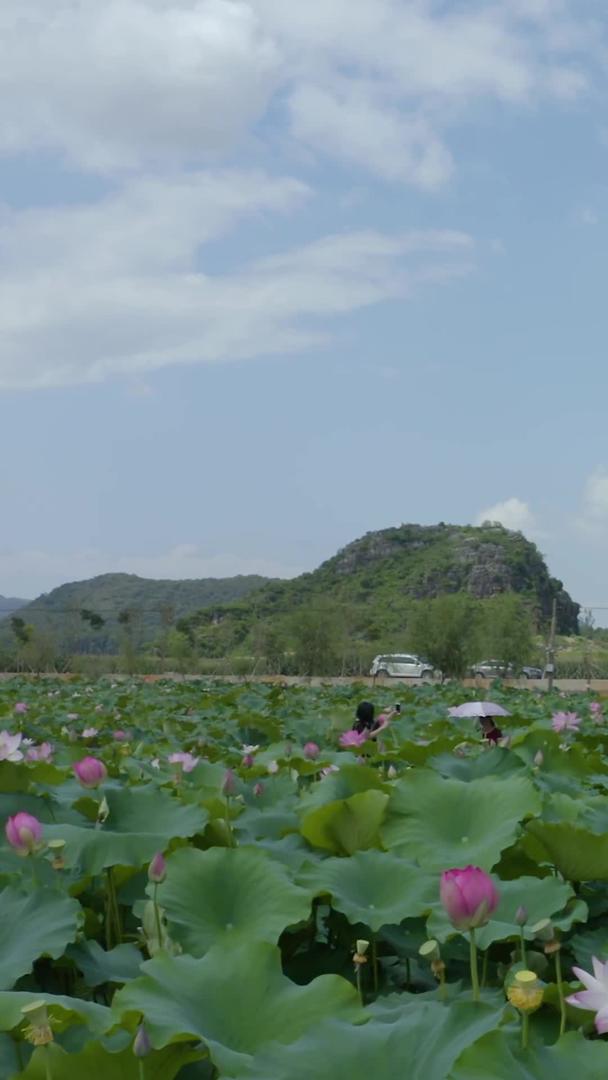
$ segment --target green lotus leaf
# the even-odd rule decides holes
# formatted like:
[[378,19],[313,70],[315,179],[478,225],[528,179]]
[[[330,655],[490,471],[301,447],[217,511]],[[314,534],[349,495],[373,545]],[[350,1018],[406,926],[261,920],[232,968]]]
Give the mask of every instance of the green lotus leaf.
[[174,837],[185,838],[203,830],[208,819],[206,811],[194,805],[185,805],[164,790],[151,785],[140,788],[107,791],[106,796],[110,814],[102,827],[96,829],[92,822],[85,825],[60,824],[45,826],[45,840],[62,839],[66,843],[64,857],[67,866],[78,867],[83,874],[98,874],[105,868],[117,865],[140,867],[149,860]]
[[[131,1046],[119,1053],[111,1053],[97,1042],[88,1044],[80,1053],[68,1053],[56,1044],[51,1045],[48,1054],[42,1049],[35,1050],[26,1069],[13,1076],[15,1080],[48,1080],[47,1062],[51,1061],[52,1077],[62,1080],[81,1080],[88,1075],[94,1076],[96,1080],[140,1080],[141,1074],[138,1059],[134,1056]],[[176,1044],[152,1053],[145,1058],[145,1080],[174,1080],[186,1064],[201,1059],[201,1052],[182,1044]]]
[[330,803],[304,814],[301,821],[300,830],[303,837],[314,847],[322,848],[334,854],[351,855],[356,851],[380,846],[380,837],[379,832],[389,799],[388,795],[378,790],[368,790],[344,800]]
[[115,997],[113,1011],[118,1020],[132,1027],[143,1014],[153,1046],[160,1048],[177,1039],[197,1038],[204,1041],[222,1076],[234,1076],[251,1065],[255,1055],[268,1043],[292,1044],[306,1032],[315,1029],[327,1015],[356,1020],[361,1014],[356,991],[350,983],[336,975],[321,976],[306,986],[297,986],[282,974],[280,950],[261,942],[242,941],[229,947],[225,944],[215,946],[201,959],[185,956],[159,956],[143,965],[143,975],[123,988]]
[[72,997],[49,994],[42,992],[0,991],[0,1031],[7,1032],[16,1029],[23,1021],[22,1011],[24,1007],[43,1000],[47,1006],[49,1015],[53,1021],[54,1029],[62,1031],[73,1026],[82,1025],[95,1034],[100,1035],[108,1031],[112,1023],[112,1016],[109,1009],[94,1002]]
[[138,976],[143,958],[141,952],[135,945],[127,944],[120,945],[109,951],[104,951],[97,941],[85,939],[77,944],[69,946],[66,952],[82,973],[86,986],[95,987],[107,982],[123,983]]
[[229,941],[237,937],[275,943],[285,928],[308,918],[311,904],[310,892],[293,884],[284,865],[274,861],[266,854],[253,848],[213,848],[206,851],[183,847],[168,858],[166,882],[159,887],[158,898],[168,920],[170,937],[194,956],[202,956],[212,945]]
[[[500,896],[500,903],[493,917],[488,924],[475,932],[479,947],[486,950],[493,941],[519,938],[520,930],[515,921],[517,909],[521,906],[526,908],[528,917],[524,932],[526,939],[533,939],[534,935],[530,928],[544,918],[551,918],[564,930],[569,929],[574,921],[585,921],[588,907],[581,901],[575,901],[575,894],[569,885],[553,877],[538,878],[532,877],[522,877],[516,880],[496,882]],[[441,906],[437,903],[427,923],[428,936],[444,941],[456,933]],[[562,920],[555,917],[569,905]]]
[[464,782],[444,778],[426,770],[412,772],[395,785],[382,834],[384,844],[405,857],[417,861],[426,869],[438,871],[473,864],[488,870],[498,861],[501,852],[515,841],[523,819],[540,811],[540,797],[528,777],[515,775],[503,780],[486,778]]
[[304,812],[341,800],[347,799],[354,795],[371,790],[379,790],[390,791],[389,787],[383,783],[382,778],[378,770],[364,764],[347,764],[341,766],[338,772],[331,773],[321,778],[301,799],[301,807]]
[[57,958],[62,955],[68,943],[75,940],[81,918],[81,909],[78,901],[51,889],[39,888],[28,893],[16,886],[9,885],[0,892],[0,989],[8,989],[13,986],[17,979],[31,971],[34,961],[43,956]]
[[540,844],[546,860],[549,864],[554,865],[567,880],[578,882],[595,880],[608,881],[608,835],[600,836],[579,825],[568,823],[552,823],[534,819],[527,824],[527,833]]
[[[457,1001],[448,1006],[428,1000],[409,1002],[392,1022],[373,1020],[362,1026],[349,1026],[345,1022],[333,1019],[308,1032],[290,1048],[275,1046],[262,1053],[250,1071],[242,1070],[229,1074],[240,1080],[311,1080],[335,1080],[341,1076],[353,1080],[395,1080],[398,1076],[412,1080],[446,1080],[453,1063],[466,1048],[498,1025],[504,1011],[483,1003]],[[485,1080],[494,1076],[490,1071]]]
[[584,1080],[603,1080],[608,1070],[608,1046],[602,1042],[590,1042],[577,1033],[568,1033],[552,1046],[533,1041],[527,1051],[520,1050],[519,1032],[502,1030],[488,1033],[462,1053],[449,1075],[449,1080],[504,1080],[572,1080],[573,1076],[584,1077]]
[[299,875],[298,880],[318,893],[331,895],[333,908],[344,913],[351,923],[364,923],[375,931],[388,924],[399,923],[406,918],[419,916],[429,911],[437,897],[437,878],[393,854],[371,850],[357,852],[349,858],[330,858],[308,867]]

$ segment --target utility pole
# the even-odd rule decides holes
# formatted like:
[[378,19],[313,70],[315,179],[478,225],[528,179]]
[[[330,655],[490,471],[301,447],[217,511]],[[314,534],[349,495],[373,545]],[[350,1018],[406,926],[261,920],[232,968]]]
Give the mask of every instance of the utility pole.
[[546,651],[547,659],[545,670],[547,677],[548,691],[552,691],[555,672],[555,645],[556,629],[557,607],[557,599],[553,598],[552,613],[549,640]]

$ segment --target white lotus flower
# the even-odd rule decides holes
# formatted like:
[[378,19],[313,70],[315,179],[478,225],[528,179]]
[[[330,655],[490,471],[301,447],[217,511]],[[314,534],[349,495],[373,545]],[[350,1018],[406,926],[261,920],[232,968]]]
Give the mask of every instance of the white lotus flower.
[[21,733],[12,734],[3,730],[0,734],[0,760],[5,760],[13,762],[18,762],[23,760],[23,754],[19,749],[22,739]]
[[592,960],[594,974],[593,975],[577,967],[573,967],[573,972],[586,988],[568,997],[567,1002],[575,1007],[595,1012],[595,1026],[599,1034],[608,1034],[608,962],[603,963],[594,956]]

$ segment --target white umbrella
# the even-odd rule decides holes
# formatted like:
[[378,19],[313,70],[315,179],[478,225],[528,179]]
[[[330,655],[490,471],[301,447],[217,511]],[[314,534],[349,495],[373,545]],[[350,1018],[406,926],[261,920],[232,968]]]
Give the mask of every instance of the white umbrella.
[[448,710],[449,714],[452,718],[483,717],[500,716],[509,716],[509,712],[499,705],[493,702],[482,701],[476,702],[467,702],[457,707],[453,707]]

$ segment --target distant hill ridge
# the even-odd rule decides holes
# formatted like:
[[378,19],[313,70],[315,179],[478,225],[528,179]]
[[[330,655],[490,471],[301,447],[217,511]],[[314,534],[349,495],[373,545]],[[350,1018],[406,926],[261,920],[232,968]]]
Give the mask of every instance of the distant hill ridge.
[[492,523],[479,526],[458,526],[441,523],[434,526],[408,524],[369,533],[346,546],[316,570],[288,581],[273,581],[243,599],[220,608],[203,610],[182,621],[182,628],[191,635],[199,635],[210,625],[226,627],[234,624],[234,643],[245,641],[255,625],[291,614],[306,606],[329,603],[349,609],[352,623],[360,625],[359,635],[370,640],[401,629],[414,600],[429,599],[448,593],[466,593],[480,600],[510,591],[528,597],[540,624],[549,622],[554,598],[557,602],[558,633],[577,634],[580,606],[568,595],[561,581],[551,576],[539,549],[521,534]]
[[[323,605],[347,611],[356,636],[371,641],[402,630],[414,600],[428,599],[447,593],[465,593],[482,600],[510,591],[528,598],[540,624],[549,622],[554,598],[557,602],[557,630],[563,634],[577,634],[579,608],[558,579],[552,577],[538,548],[520,533],[491,523],[478,527],[441,524],[430,526],[408,524],[369,533],[347,545],[315,570],[288,581],[252,575],[221,579],[153,580],[123,573],[102,575],[88,580],[63,585],[18,610],[25,622],[52,634],[59,648],[69,651],[113,652],[124,638],[124,618],[130,619],[137,647],[153,642],[164,629],[176,625],[194,639],[228,649],[251,643],[259,625],[272,626],[308,606]],[[11,632],[7,623],[4,636]]]
[[6,597],[0,594],[0,619],[9,616],[14,612],[25,606],[30,602],[29,600],[12,597]]
[[[165,626],[171,625],[174,621],[208,605],[220,605],[241,598],[268,582],[267,578],[255,575],[218,578],[175,580],[155,580],[124,573],[108,573],[87,580],[65,584],[29,603],[18,611],[19,617],[39,630],[50,632],[60,648],[71,651],[111,652],[117,648],[121,639],[120,613],[130,614],[137,644],[142,645],[154,640]],[[104,625],[92,625],[90,616],[102,619]]]

